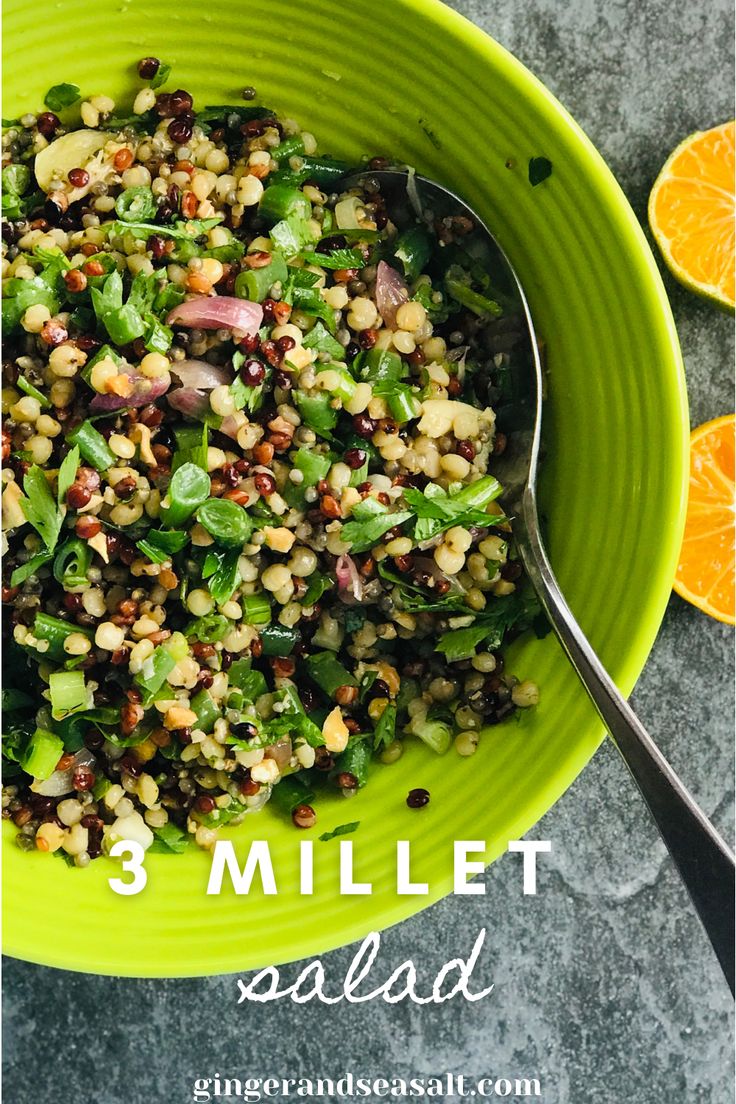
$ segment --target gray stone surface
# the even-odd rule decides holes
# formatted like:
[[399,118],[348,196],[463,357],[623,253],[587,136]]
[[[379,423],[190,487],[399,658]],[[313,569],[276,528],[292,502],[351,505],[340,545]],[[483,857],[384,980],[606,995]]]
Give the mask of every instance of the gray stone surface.
[[[453,1071],[469,1075],[539,1076],[547,1104],[728,1104],[733,1099],[730,1002],[709,948],[644,810],[613,752],[606,746],[540,826],[537,835],[554,840],[555,854],[542,865],[538,898],[519,896],[517,858],[507,857],[488,873],[489,898],[450,898],[386,935],[382,960],[390,967],[415,954],[429,970],[466,948],[484,923],[493,931],[483,973],[496,981],[496,993],[480,1004],[452,1003],[436,1010],[375,1004],[354,1008],[282,1005],[236,1007],[233,977],[188,981],[118,981],[53,971],[13,961],[5,961],[5,1097],[9,1104],[154,1104],[189,1102],[194,1076],[230,1075],[337,1076],[347,1070],[366,1075],[408,1076]],[[456,0],[454,6],[513,50],[559,96],[602,151],[641,216],[656,170],[682,136],[732,115],[732,21],[730,0]],[[674,598],[634,701],[674,764],[723,830],[730,833],[732,752],[731,633]],[[731,409],[732,323],[667,280],[687,361],[693,424]],[[354,952],[348,948],[326,957],[332,977],[341,977]]]

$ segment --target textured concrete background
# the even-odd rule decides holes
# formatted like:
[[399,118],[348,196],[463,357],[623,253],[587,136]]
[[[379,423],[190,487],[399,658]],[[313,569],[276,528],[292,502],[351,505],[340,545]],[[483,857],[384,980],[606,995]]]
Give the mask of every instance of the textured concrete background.
[[[539,1076],[546,1104],[726,1104],[733,1100],[730,1003],[713,956],[641,804],[613,752],[605,745],[588,769],[539,827],[537,836],[554,840],[556,852],[542,864],[538,898],[521,898],[517,857],[497,862],[488,876],[490,897],[449,899],[385,935],[382,961],[391,968],[413,955],[433,969],[470,946],[479,928],[487,923],[493,933],[482,976],[495,979],[496,993],[480,1004],[455,1003],[432,1009],[379,1004],[335,1009],[287,1004],[236,1007],[233,977],[188,981],[118,981],[64,973],[5,960],[5,1097],[9,1104],[176,1104],[190,1100],[194,1076],[226,1075],[428,1075],[450,1070],[472,1076]],[[732,116],[732,4],[727,0],[456,0],[453,6],[502,41],[558,95],[604,154],[640,216],[657,170],[680,138]],[[722,829],[730,832],[732,750],[731,633],[673,598],[653,655],[636,691],[635,703],[677,769]],[[686,359],[693,425],[732,409],[733,324],[667,279]],[[355,952],[349,948],[326,956],[330,977],[340,979]]]

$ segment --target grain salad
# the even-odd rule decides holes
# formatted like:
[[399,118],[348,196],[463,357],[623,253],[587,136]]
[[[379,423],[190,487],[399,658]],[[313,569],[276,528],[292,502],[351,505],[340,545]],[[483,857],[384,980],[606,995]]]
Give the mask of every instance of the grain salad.
[[[345,187],[350,164],[319,154],[315,136],[257,103],[249,87],[235,104],[196,108],[187,90],[164,91],[170,67],[146,57],[129,115],[104,94],[84,99],[73,84],[51,88],[43,111],[7,123],[3,139],[3,608],[6,639],[3,816],[16,826],[19,847],[57,853],[81,868],[123,838],[157,850],[182,851],[191,840],[210,849],[223,825],[235,825],[269,801],[300,830],[316,825],[321,791],[354,795],[378,768],[397,762],[407,741],[423,741],[430,753],[472,756],[485,729],[538,702],[538,687],[506,670],[501,645],[531,624],[536,612],[525,593],[492,462],[506,445],[492,409],[494,378],[504,369],[503,316],[488,278],[462,251],[469,220],[422,218],[400,231],[371,173],[389,164],[383,156],[364,160],[361,187]],[[430,796],[417,788],[408,804],[419,809]]]

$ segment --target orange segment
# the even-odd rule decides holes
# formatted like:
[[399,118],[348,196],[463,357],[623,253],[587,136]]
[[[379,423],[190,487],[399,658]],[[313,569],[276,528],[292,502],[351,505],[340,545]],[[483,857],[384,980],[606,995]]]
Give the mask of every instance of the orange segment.
[[707,423],[693,431],[691,435],[689,494],[685,532],[674,587],[680,596],[714,618],[729,624],[735,624],[734,453],[735,415],[727,415]]
[[649,220],[652,231],[666,263],[676,278],[692,290],[726,307],[734,309],[734,291],[735,238],[734,208],[735,204],[734,169],[735,123],[729,122],[710,130],[693,134],[682,143],[669,158],[656,181],[649,199]]

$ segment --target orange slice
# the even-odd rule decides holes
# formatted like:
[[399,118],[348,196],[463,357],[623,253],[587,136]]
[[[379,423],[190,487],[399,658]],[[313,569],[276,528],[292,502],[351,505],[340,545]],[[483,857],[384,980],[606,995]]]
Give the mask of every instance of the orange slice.
[[735,212],[734,165],[735,125],[733,121],[703,132],[696,132],[680,144],[663,167],[651,192],[648,211],[650,227],[667,265],[675,277],[690,289],[723,307],[734,310],[734,222]]
[[734,455],[734,437],[736,416],[732,414],[715,419],[694,430],[691,435],[689,495],[685,531],[674,587],[680,596],[714,618],[729,624],[735,624]]

